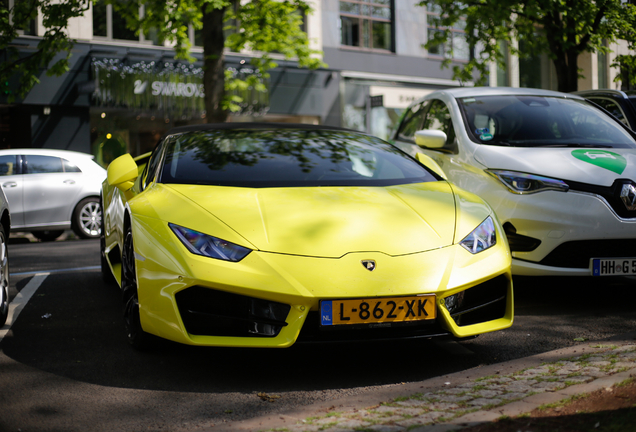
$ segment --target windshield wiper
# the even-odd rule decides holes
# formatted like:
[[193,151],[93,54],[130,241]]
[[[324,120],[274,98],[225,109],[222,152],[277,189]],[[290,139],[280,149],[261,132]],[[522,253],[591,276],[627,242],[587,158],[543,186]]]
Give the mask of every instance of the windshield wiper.
[[513,146],[515,145],[508,143],[510,142],[502,141],[484,141],[480,142],[481,145],[500,146]]

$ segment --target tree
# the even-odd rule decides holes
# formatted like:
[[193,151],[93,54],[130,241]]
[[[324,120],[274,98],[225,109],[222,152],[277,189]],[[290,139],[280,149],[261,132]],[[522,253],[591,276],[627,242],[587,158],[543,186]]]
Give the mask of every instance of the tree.
[[[231,111],[238,109],[240,98],[231,95],[230,90],[253,87],[261,91],[266,91],[265,85],[255,76],[242,77],[234,76],[224,68],[224,47],[236,52],[247,51],[257,54],[252,61],[253,67],[259,71],[261,76],[267,78],[267,71],[276,66],[270,53],[280,53],[289,59],[296,58],[301,67],[317,68],[325,64],[315,55],[319,52],[310,49],[307,35],[302,29],[302,14],[310,13],[311,9],[305,0],[253,0],[246,3],[235,0],[93,0],[112,4],[114,8],[126,18],[128,28],[146,34],[155,32],[159,40],[174,46],[175,58],[192,61],[196,60],[190,55],[189,25],[202,32],[205,105],[207,122],[224,122]],[[0,68],[0,79],[8,78],[17,72],[21,73],[19,93],[22,97],[38,82],[37,77],[40,67],[46,67],[57,53],[64,52],[68,55],[48,68],[48,75],[61,75],[68,70],[68,60],[73,43],[65,32],[70,18],[80,16],[87,10],[90,0],[19,0],[11,11],[6,8],[0,10],[0,49],[9,49],[11,41],[18,36],[17,30],[24,27],[28,20],[37,17],[38,10],[42,13],[47,33],[43,39],[42,47],[27,60],[17,57],[17,50],[13,50],[16,60]],[[232,30],[226,39],[224,30]]]
[[[431,0],[419,2],[419,6],[433,7],[440,16],[432,18],[433,24],[440,30],[424,44],[427,50],[440,44],[449,44],[453,27],[461,20],[465,20],[466,42],[475,50],[475,56],[462,67],[455,65],[453,69],[455,78],[463,80],[471,80],[475,71],[479,73],[477,84],[484,84],[487,76],[488,63],[493,61],[505,68],[502,43],[507,42],[511,52],[521,58],[530,58],[546,53],[555,67],[559,91],[569,92],[578,90],[578,80],[581,75],[577,62],[579,55],[584,52],[608,52],[607,44],[629,36],[635,27],[636,6],[620,0],[502,0],[497,1],[479,0]],[[512,41],[522,41],[524,46],[522,51]],[[448,57],[442,64],[447,68],[452,62]]]
[[[90,0],[66,0],[62,2],[47,0],[17,0],[13,2],[13,7],[9,8],[7,0],[0,1],[0,51],[5,53],[0,66],[0,81],[3,85],[3,89],[9,101],[13,102],[17,96],[24,97],[39,81],[38,77],[42,68],[48,67],[47,74],[51,76],[59,76],[69,70],[69,60],[74,42],[68,37],[67,30],[69,19],[82,16],[89,8]],[[46,30],[35,51],[27,53],[22,53],[11,43],[19,36],[18,31],[28,28],[31,21],[37,19],[39,11],[41,12]],[[17,85],[8,85],[11,79],[17,80]],[[63,53],[62,57],[51,63],[59,53]]]
[[[250,51],[261,55],[252,59],[253,65],[266,79],[268,70],[276,66],[270,54],[276,52],[282,54],[288,59],[297,58],[300,67],[316,68],[325,65],[309,47],[307,35],[302,29],[302,15],[312,11],[305,0],[255,0],[245,3],[235,0],[183,0],[179,1],[147,0],[124,1],[118,0],[105,0],[126,16],[128,27],[147,33],[155,30],[159,39],[174,44],[176,58],[193,60],[189,54],[190,44],[188,33],[188,24],[201,31],[204,51],[204,82],[206,117],[208,122],[224,122],[230,112],[238,109],[239,98],[228,96],[228,91],[238,88],[254,87],[262,91],[266,91],[263,83],[255,76],[249,76],[244,79],[234,76],[224,68],[224,47],[234,52]],[[232,31],[226,40],[224,29]],[[143,6],[143,16],[139,13]]]

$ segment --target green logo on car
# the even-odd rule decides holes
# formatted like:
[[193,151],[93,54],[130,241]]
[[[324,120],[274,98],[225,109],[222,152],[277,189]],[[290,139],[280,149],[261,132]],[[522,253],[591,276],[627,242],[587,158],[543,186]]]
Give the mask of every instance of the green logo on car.
[[614,172],[621,175],[626,166],[626,159],[619,154],[613,152],[601,150],[578,149],[573,151],[572,150],[572,155],[576,158],[583,161],[597,166]]

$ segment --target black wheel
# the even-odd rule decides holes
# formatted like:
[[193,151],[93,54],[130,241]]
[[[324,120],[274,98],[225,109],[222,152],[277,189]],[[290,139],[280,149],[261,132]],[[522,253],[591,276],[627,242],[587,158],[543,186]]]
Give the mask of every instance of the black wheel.
[[136,276],[133,240],[131,227],[127,226],[122,254],[122,268],[121,283],[124,305],[124,316],[127,338],[130,345],[136,349],[140,350],[144,350],[149,348],[151,344],[151,335],[143,331],[140,321],[138,291]]
[[2,327],[6,322],[8,314],[8,298],[9,278],[8,255],[7,241],[3,226],[0,225],[0,327]]
[[54,241],[64,233],[64,230],[46,230],[44,231],[33,231],[31,234],[36,238],[43,242],[45,242]]
[[101,235],[102,215],[102,211],[99,198],[95,197],[90,197],[84,199],[78,203],[73,213],[72,220],[72,226],[73,230],[79,237],[87,239],[92,238],[97,238]]

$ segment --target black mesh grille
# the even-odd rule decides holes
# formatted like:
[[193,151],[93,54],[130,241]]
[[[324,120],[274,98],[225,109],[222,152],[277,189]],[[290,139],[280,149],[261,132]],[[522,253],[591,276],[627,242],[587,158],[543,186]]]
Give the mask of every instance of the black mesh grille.
[[503,226],[509,245],[511,251],[514,252],[514,251],[527,252],[535,250],[541,243],[541,241],[535,238],[530,237],[517,234],[516,228],[510,222],[506,222]]
[[630,257],[636,257],[636,239],[616,239],[614,240],[592,240],[567,242],[559,245],[539,263],[546,266],[576,268],[589,268],[591,258]]
[[291,308],[289,305],[244,296],[226,292],[195,286],[179,292],[175,296],[180,314],[188,333],[195,335],[246,337],[276,337],[282,328],[287,325],[285,321]]
[[457,309],[452,311],[451,315],[455,321],[459,326],[465,326],[493,320],[505,317],[509,280],[503,274],[497,277],[478,285],[463,291],[462,299]]

